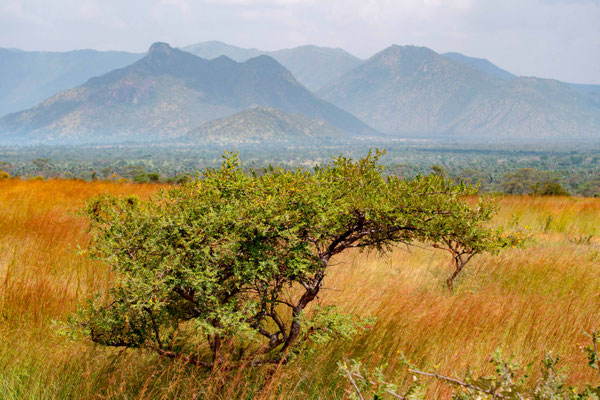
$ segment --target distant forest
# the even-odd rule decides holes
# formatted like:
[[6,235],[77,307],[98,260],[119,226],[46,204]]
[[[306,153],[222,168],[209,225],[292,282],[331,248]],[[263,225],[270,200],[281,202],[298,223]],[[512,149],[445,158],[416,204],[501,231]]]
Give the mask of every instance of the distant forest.
[[[387,173],[409,178],[419,175],[442,174],[467,184],[480,185],[481,192],[492,193],[555,195],[570,195],[592,197],[600,197],[600,147],[581,145],[471,145],[420,140],[415,141],[356,144],[323,143],[316,145],[254,145],[238,146],[241,158],[248,167],[259,173],[272,164],[288,168],[311,168],[331,161],[331,157],[342,154],[355,158],[363,157],[370,147],[384,149],[388,152],[382,159]],[[182,183],[203,168],[220,165],[222,152],[235,149],[215,146],[167,145],[150,145],[69,146],[0,147],[0,169],[12,177],[24,179],[41,179],[51,178],[124,181],[141,183],[152,182]]]

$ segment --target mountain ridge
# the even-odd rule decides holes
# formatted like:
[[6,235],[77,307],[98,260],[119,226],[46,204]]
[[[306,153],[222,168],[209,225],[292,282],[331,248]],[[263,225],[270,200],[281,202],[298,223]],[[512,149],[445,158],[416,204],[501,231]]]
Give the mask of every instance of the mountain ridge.
[[324,119],[340,129],[351,134],[375,134],[374,130],[344,111],[318,98],[296,81],[292,74],[272,58],[262,55],[241,63],[225,58],[206,60],[157,41],[144,57],[130,65],[90,79],[84,85],[62,92],[27,110],[5,116],[0,121],[4,131],[12,134],[30,132],[56,139],[62,137],[83,137],[91,135],[112,136],[177,136],[207,121],[234,113],[253,105],[258,105],[279,108],[286,112],[301,113],[313,118]]
[[[91,77],[102,75],[114,69],[123,67],[142,57],[145,54],[120,51],[99,51],[91,49],[84,49],[62,52],[40,51],[29,51],[13,48],[0,48],[0,116],[31,107],[63,90],[69,89],[84,83]],[[263,54],[272,56],[293,73],[297,80],[315,92],[330,84],[344,74],[362,64],[364,60],[354,56],[343,49],[305,45],[292,48],[269,51],[260,50],[255,48],[246,49],[218,41],[206,41],[183,47],[193,53],[207,59],[225,55],[238,62]],[[441,55],[470,65],[483,72],[492,74],[507,80],[513,79],[518,76],[499,67],[486,59],[473,57],[450,51]],[[563,82],[569,86],[600,104],[600,84],[591,84]]]
[[0,48],[0,116],[28,108],[63,90],[77,86],[86,82],[91,76],[103,74],[120,67],[130,64],[143,56],[142,54],[114,51],[108,51],[104,52],[90,49],[76,50],[65,52],[36,52],[13,49]]
[[[281,109],[288,113],[303,113],[315,119],[326,119],[342,130],[358,135],[372,136],[378,134],[346,111],[352,113],[388,134],[415,136],[471,136],[547,138],[556,137],[599,137],[600,85],[575,84],[532,77],[519,77],[486,60],[457,53],[439,54],[425,47],[392,45],[363,61],[340,49],[326,48],[309,45],[269,52],[232,46],[222,42],[204,42],[196,45],[196,51],[212,51],[210,61],[160,42],[155,42],[145,56],[123,53],[135,60],[131,63],[85,80],[83,84],[50,96],[34,107],[5,116],[0,122],[5,137],[9,134],[17,137],[29,131],[55,139],[111,134],[142,137],[177,136],[208,121],[234,114],[256,105]],[[332,81],[317,93],[330,101],[325,101],[306,90],[291,71],[272,57],[275,52],[282,59],[289,54],[286,64],[311,66],[306,79]],[[94,50],[80,50],[61,54],[74,57],[80,53],[96,55]],[[6,92],[6,79],[14,75],[6,74],[0,80],[0,95]],[[320,60],[342,60],[343,68],[327,61],[316,62],[320,53],[326,55]],[[0,49],[1,54],[29,54],[20,50]],[[240,63],[235,59],[251,56]],[[0,107],[7,98],[0,96]]]
[[[468,64],[482,72],[490,74],[507,81],[519,78],[519,76],[499,67],[488,60],[484,58],[479,58],[467,56],[460,53],[452,52],[440,54],[443,56],[454,60]],[[564,84],[589,97],[595,103],[600,104],[600,84],[581,84],[568,82],[547,78],[535,78],[538,79],[555,80]]]
[[443,56],[459,62],[466,63],[477,69],[481,71],[495,76],[501,79],[506,80],[511,80],[517,78],[518,76],[506,70],[499,67],[488,60],[484,58],[480,58],[467,56],[463,54],[455,52],[450,52],[441,54]]
[[423,47],[393,45],[376,54],[361,65],[319,92],[323,98],[354,114],[383,133],[421,136],[426,135],[478,136],[535,138],[554,137],[600,137],[600,109],[587,97],[559,81],[520,77],[507,80],[481,70],[467,63],[454,60]]
[[182,49],[204,58],[211,59],[223,55],[227,56],[239,62],[261,55],[266,55],[272,57],[289,70],[299,82],[306,86],[310,90],[315,91],[335,79],[359,65],[364,61],[340,48],[331,48],[312,45],[306,45],[272,51],[266,51],[253,48],[247,49],[216,41],[201,42],[183,47]]

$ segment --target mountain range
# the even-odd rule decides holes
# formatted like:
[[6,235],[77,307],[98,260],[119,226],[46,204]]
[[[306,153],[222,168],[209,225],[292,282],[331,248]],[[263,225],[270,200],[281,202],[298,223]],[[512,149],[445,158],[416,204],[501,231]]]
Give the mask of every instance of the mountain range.
[[[306,46],[267,52],[256,49],[246,49],[211,40],[177,50],[164,43],[155,43],[146,54],[86,50],[61,53],[27,52],[11,49],[0,49],[0,111],[32,107],[0,118],[0,136],[4,137],[71,140],[103,137],[140,139],[181,136],[202,126],[205,133],[217,131],[206,122],[238,114],[251,107],[259,107],[250,119],[237,115],[223,126],[239,128],[239,120],[254,121],[250,131],[257,132],[257,120],[264,123],[263,135],[272,138],[271,119],[259,116],[258,109],[276,109],[285,114],[303,115],[305,119],[294,123],[304,126],[304,131],[317,132],[313,121],[323,121],[334,129],[349,135],[372,136],[381,132],[392,135],[470,137],[502,139],[511,138],[600,138],[600,85],[573,84],[531,77],[519,77],[484,59],[470,57],[457,53],[439,54],[427,48],[411,46],[392,46],[363,61],[340,49]],[[327,138],[329,129],[320,129]]]
[[211,59],[223,55],[240,62],[259,55],[266,55],[272,57],[289,70],[299,82],[312,91],[316,91],[360,65],[363,61],[342,49],[321,47],[308,45],[274,51],[263,51],[256,49],[246,49],[215,41],[196,43],[182,49],[204,58]]
[[[445,57],[453,59],[453,60],[468,64],[482,72],[493,75],[501,79],[508,81],[518,78],[518,76],[495,65],[486,59],[470,57],[459,53],[452,52],[441,54]],[[586,84],[580,84],[564,82],[559,82],[579,92],[588,96],[593,101],[598,104],[600,104],[600,85]]]
[[[83,84],[89,79],[126,66],[143,57],[145,54],[111,51],[79,50],[64,52],[40,52],[15,49],[0,48],[0,116],[32,107],[61,91]],[[242,62],[260,55],[268,55],[275,59],[290,71],[300,83],[314,92],[357,66],[363,61],[341,49],[336,49],[313,46],[303,46],[271,52],[254,49],[246,49],[215,41],[207,41],[184,47],[181,49],[209,60],[225,55],[235,61]]]
[[510,77],[486,63],[465,60],[457,61],[455,56],[443,56],[427,48],[411,46],[391,46],[372,57],[328,86],[317,92],[320,96],[357,116],[376,129],[389,134],[417,136],[440,135],[459,137],[519,138],[600,138],[600,107],[588,96],[559,81],[527,77]]
[[359,135],[372,135],[375,131],[350,114],[320,99],[296,81],[292,74],[273,59],[263,55],[238,63],[224,56],[209,60],[204,59],[162,43],[154,43],[144,57],[130,65],[91,79],[83,85],[61,92],[30,109],[8,115],[0,120],[0,130],[12,134],[29,134],[39,138],[58,139],[79,139],[101,137],[124,138],[152,138],[182,135],[186,132],[208,121],[235,113],[254,105],[277,108],[290,113],[299,113],[311,118],[322,119],[348,134]]
[[141,58],[143,54],[112,51],[103,52],[92,50],[80,50],[65,52],[32,52],[15,49],[0,48],[0,116],[30,107],[65,89],[69,89],[86,82],[89,78],[103,74],[132,63]]

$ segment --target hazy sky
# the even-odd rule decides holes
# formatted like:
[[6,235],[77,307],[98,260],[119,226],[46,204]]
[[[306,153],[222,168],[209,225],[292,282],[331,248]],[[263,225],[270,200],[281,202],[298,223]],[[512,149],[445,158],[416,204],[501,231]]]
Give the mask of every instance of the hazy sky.
[[358,56],[365,58],[392,44],[410,44],[426,46],[440,52],[454,51],[487,59],[516,74],[555,78],[567,81],[600,84],[600,0],[54,0],[0,0],[0,46],[36,50],[62,51],[79,48],[112,49],[142,52],[154,41],[165,41],[177,47],[208,40],[219,40],[244,47],[253,47],[269,50],[306,44],[341,47]]

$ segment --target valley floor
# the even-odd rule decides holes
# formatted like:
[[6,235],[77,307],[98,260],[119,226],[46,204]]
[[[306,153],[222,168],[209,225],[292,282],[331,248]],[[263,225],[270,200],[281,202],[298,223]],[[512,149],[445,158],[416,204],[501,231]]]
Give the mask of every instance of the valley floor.
[[[359,252],[342,255],[326,280],[320,301],[325,304],[338,304],[345,312],[378,317],[371,330],[352,340],[334,343],[286,366],[245,370],[229,373],[215,370],[212,374],[146,353],[94,347],[83,339],[61,336],[58,327],[90,291],[105,288],[113,277],[104,265],[90,261],[83,250],[87,243],[86,222],[77,212],[89,196],[106,192],[150,196],[160,185],[56,180],[28,180],[8,179],[0,181],[0,395],[3,399],[178,398],[343,399],[349,386],[337,369],[337,362],[351,357],[371,366],[387,363],[386,376],[401,384],[408,376],[398,360],[401,353],[418,366],[449,375],[461,374],[469,365],[475,375],[490,372],[489,355],[497,349],[523,363],[538,362],[548,351],[561,356],[561,364],[568,369],[568,384],[598,383],[579,346],[588,342],[584,333],[600,328],[600,276],[598,269],[600,258],[600,199],[562,197],[498,196],[499,211],[495,223],[533,236],[525,249],[507,249],[496,256],[484,255],[475,258],[460,278],[452,295],[443,285],[449,269],[447,254],[419,248],[399,248],[387,256]],[[448,388],[431,382],[430,398],[448,398]]]

